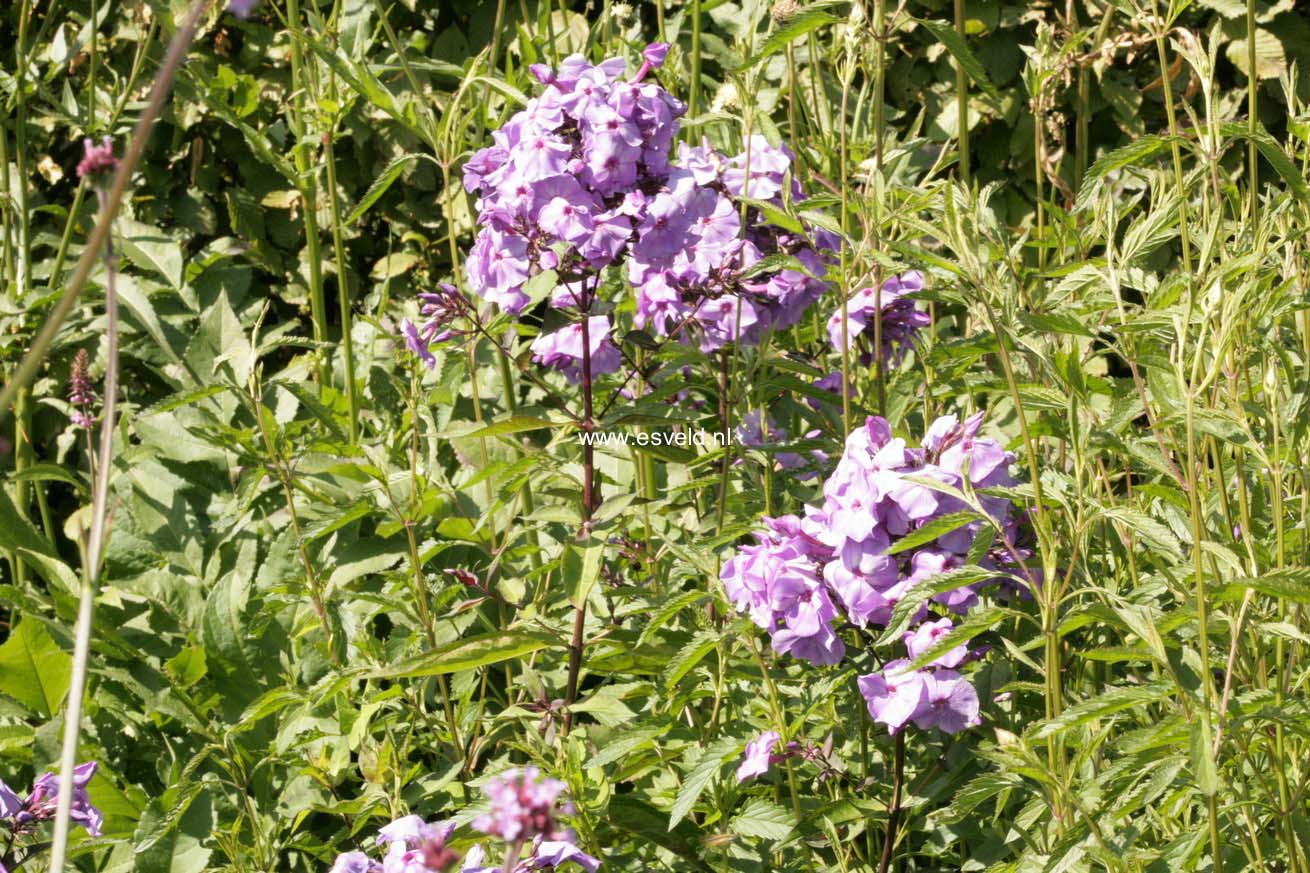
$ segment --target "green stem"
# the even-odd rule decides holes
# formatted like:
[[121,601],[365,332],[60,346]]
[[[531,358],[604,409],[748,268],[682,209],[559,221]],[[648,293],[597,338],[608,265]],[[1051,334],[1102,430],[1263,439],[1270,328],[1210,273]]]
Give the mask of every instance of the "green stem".
[[1258,176],[1258,153],[1255,139],[1258,126],[1258,95],[1259,79],[1256,54],[1256,37],[1255,0],[1246,0],[1246,31],[1248,79],[1247,84],[1248,119],[1248,179],[1250,202],[1250,214],[1249,219],[1254,229],[1258,221],[1259,203]]
[[0,422],[7,416],[19,390],[30,385],[37,373],[45,355],[74,306],[100,254],[109,240],[112,221],[125,195],[132,176],[139,163],[152,126],[159,114],[170,90],[178,68],[193,37],[199,20],[215,0],[197,0],[171,41],[126,151],[114,175],[107,194],[102,200],[99,216],[66,289],[46,319],[41,330],[32,341],[17,370],[0,392]]
[[691,79],[689,92],[687,120],[693,121],[697,118],[699,110],[701,83],[701,0],[692,0],[692,7],[691,14],[692,18],[691,51]]
[[341,331],[340,346],[342,350],[350,437],[353,444],[359,442],[358,394],[353,347],[351,301],[348,266],[345,258],[335,165],[334,146],[335,124],[326,141],[325,154],[326,162],[327,192],[333,224],[332,231]]
[[[956,59],[956,90],[958,121],[958,138],[960,178],[966,188],[971,187],[971,171],[969,151],[968,81],[962,62]],[[954,0],[954,24],[956,32],[962,41],[965,37],[965,23],[964,0]]]
[[[1191,268],[1189,213],[1186,196],[1186,181],[1183,168],[1171,78],[1165,42],[1165,32],[1162,28],[1155,36],[1155,41],[1161,73],[1161,81],[1170,138],[1171,154],[1180,213],[1179,226],[1184,273],[1190,276]],[[1153,0],[1152,8],[1158,19],[1157,5]]]
[[306,122],[306,98],[313,93],[306,79],[306,64],[303,51],[299,0],[287,0],[287,21],[291,34],[291,72],[294,95],[292,101],[291,124],[296,140],[293,157],[297,174],[306,239],[306,253],[313,338],[318,345],[315,354],[316,375],[321,386],[328,384],[328,372],[325,359],[325,344],[327,340],[326,307],[322,275],[322,262],[320,246],[320,230],[317,217],[318,199],[317,185],[313,173]]
[[103,401],[95,479],[93,483],[91,525],[85,549],[74,644],[74,651],[63,733],[59,789],[49,867],[50,873],[63,873],[70,827],[74,772],[78,753],[82,706],[87,676],[95,594],[98,589],[105,545],[108,538],[108,519],[110,475],[112,466],[118,379],[118,315],[115,254],[111,240],[106,239],[103,250],[105,263],[106,368],[103,386]]

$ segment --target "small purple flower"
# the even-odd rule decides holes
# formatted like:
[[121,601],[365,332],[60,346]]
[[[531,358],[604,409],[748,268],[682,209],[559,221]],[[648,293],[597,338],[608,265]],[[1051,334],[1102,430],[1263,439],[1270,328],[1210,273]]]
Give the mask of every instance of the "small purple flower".
[[[922,624],[915,630],[904,634],[902,638],[905,643],[910,659],[916,659],[936,645],[938,641],[950,634],[954,627],[950,618],[942,618],[938,620]],[[967,645],[961,644],[941,655],[929,663],[929,666],[952,668],[956,667],[967,659],[969,654]]]
[[[881,295],[875,288],[865,288],[858,292],[847,302],[845,331],[848,343],[853,345],[860,336],[872,337],[874,320],[881,320],[882,359],[888,364],[898,362],[908,348],[918,330],[931,324],[928,314],[919,310],[913,300],[902,295],[921,290],[924,286],[923,273],[911,271],[899,276],[894,276],[882,284]],[[841,351],[843,332],[842,313],[839,309],[833,313],[828,322],[828,335],[833,348]],[[860,357],[867,364],[873,360],[871,351]]]
[[770,730],[762,733],[758,738],[747,743],[743,759],[736,772],[736,776],[739,783],[756,776],[762,775],[769,770],[772,758],[772,752],[779,742],[781,738],[778,732]]
[[887,663],[882,673],[874,673],[859,677],[858,682],[859,689],[866,702],[869,713],[874,720],[887,725],[890,734],[895,734],[918,713],[926,698],[926,684],[925,673],[908,669],[909,662],[904,659]]
[[358,851],[352,851],[345,853],[339,854],[330,870],[330,873],[380,873],[382,866],[368,857],[365,853]]
[[407,318],[403,318],[401,324],[401,330],[407,348],[421,359],[429,370],[435,370],[437,362],[435,357],[430,350],[428,344],[421,336],[419,329]]
[[229,0],[228,9],[236,18],[244,19],[248,18],[257,4],[259,0]]
[[[55,815],[59,788],[59,778],[54,772],[47,772],[35,779],[31,792],[13,818],[19,828],[29,827],[36,823],[53,819]],[[99,809],[91,803],[86,787],[97,770],[98,762],[90,761],[77,766],[73,772],[73,791],[70,820],[81,825],[94,837],[100,836],[103,817]]]
[[81,427],[90,427],[95,421],[91,410],[97,399],[89,374],[89,359],[85,349],[80,349],[74,357],[70,368],[69,387],[69,402],[75,409],[72,419],[74,424]]
[[534,842],[529,859],[531,869],[552,869],[568,863],[576,864],[590,873],[595,873],[601,865],[600,860],[584,852],[568,840],[544,840],[539,837]]
[[668,43],[658,42],[647,45],[643,52],[643,59],[653,69],[658,69],[663,65],[670,47]]
[[118,159],[114,157],[112,140],[106,135],[98,145],[89,138],[83,139],[84,156],[77,166],[77,171],[79,178],[89,178],[93,181],[100,181],[118,169]]
[[11,818],[17,814],[23,807],[23,800],[2,781],[0,781],[0,820]]
[[[579,321],[551,333],[538,336],[531,345],[532,358],[543,365],[560,370],[568,380],[576,384],[582,380],[583,348],[582,326]],[[622,365],[620,350],[610,341],[610,324],[607,316],[590,316],[587,321],[589,353],[591,376],[614,372]]]
[[492,779],[483,789],[490,801],[489,811],[476,817],[471,825],[477,830],[510,842],[538,835],[553,836],[555,832],[555,817],[558,812],[571,813],[572,807],[566,802],[561,804],[559,799],[567,786],[561,781],[542,777],[539,769],[530,765],[520,769],[513,769]]
[[944,669],[924,674],[924,700],[913,716],[916,726],[924,729],[936,728],[946,733],[957,733],[967,728],[980,724],[979,701],[976,691],[971,683],[954,671]]

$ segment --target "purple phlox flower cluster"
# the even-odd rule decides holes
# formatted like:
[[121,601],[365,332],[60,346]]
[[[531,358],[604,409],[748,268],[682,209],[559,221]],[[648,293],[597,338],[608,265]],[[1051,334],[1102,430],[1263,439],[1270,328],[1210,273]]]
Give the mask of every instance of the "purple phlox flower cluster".
[[113,152],[113,146],[110,137],[106,136],[98,144],[89,138],[83,140],[84,154],[76,169],[79,178],[89,178],[95,181],[111,174],[117,169],[119,163]]
[[[531,766],[510,771],[490,781],[484,790],[491,802],[489,811],[474,818],[473,828],[504,841],[520,853],[511,870],[515,873],[557,868],[574,863],[590,873],[598,871],[600,860],[580,850],[571,831],[557,827],[556,815],[572,813],[571,805],[559,799],[565,787],[561,781],[542,778],[539,770]],[[360,850],[339,854],[329,873],[500,873],[503,868],[480,843],[473,846],[462,856],[448,844],[456,826],[453,821],[427,822],[418,815],[407,815],[380,829],[376,844],[388,847],[381,861]]]
[[[919,271],[910,271],[901,275],[892,277],[881,285],[881,292],[871,287],[860,290],[847,302],[846,325],[847,340],[853,347],[862,335],[868,339],[868,345],[862,348],[859,361],[866,366],[872,363],[874,356],[872,345],[875,321],[881,321],[882,356],[885,364],[898,363],[905,354],[918,330],[931,324],[929,315],[918,308],[915,300],[904,295],[922,290],[925,276]],[[840,353],[842,349],[843,328],[842,313],[840,306],[829,319],[827,327],[831,346]],[[839,376],[834,390],[840,391]]]
[[[617,57],[592,66],[581,54],[565,59],[557,70],[538,64],[530,69],[544,89],[493,135],[493,144],[473,154],[463,170],[466,191],[477,192],[480,230],[466,263],[470,289],[514,314],[528,303],[525,282],[541,270],[556,269],[562,277],[577,278],[613,264],[626,249],[644,205],[644,190],[659,190],[670,171],[669,152],[685,107],[656,83],[622,79],[627,62]],[[658,48],[651,47],[642,73],[661,59]]]
[[[735,430],[735,437],[738,444],[745,447],[784,444],[788,441],[788,433],[760,410],[754,409],[746,414]],[[809,452],[807,457],[795,452],[778,452],[772,457],[778,470],[802,470],[795,477],[802,482],[819,476],[819,470],[828,460],[828,455],[821,450],[816,449]],[[806,432],[804,439],[817,439],[822,436],[822,431],[816,429]],[[741,464],[741,458],[734,463]]]
[[[555,331],[539,335],[531,344],[531,349],[533,360],[562,372],[568,380],[576,384],[582,380],[583,348],[583,326],[581,322],[575,322]],[[611,326],[607,315],[595,315],[587,318],[587,343],[592,376],[618,371],[622,363],[621,353],[610,339]]]
[[[544,89],[493,135],[493,144],[475,153],[464,166],[465,190],[477,194],[479,232],[465,262],[470,289],[514,315],[528,305],[527,282],[543,271],[554,270],[561,285],[551,299],[552,306],[590,311],[604,270],[621,267],[637,294],[636,326],[715,350],[730,342],[755,343],[769,329],[789,327],[829,287],[821,278],[829,264],[821,252],[836,247],[836,236],[820,229],[803,236],[768,223],[758,209],[748,208],[743,219],[740,195],[781,206],[787,193],[793,202],[804,198],[798,183],[789,177],[793,154],[756,136],[742,154],[726,158],[707,144],[692,148],[681,145],[676,163],[669,156],[686,106],[644,75],[664,62],[667,45],[648,46],[636,77],[624,80],[625,61],[617,57],[593,66],[578,54],[564,60],[556,70],[539,64],[530,68]],[[772,254],[792,257],[773,269],[751,268]]]
[[86,350],[81,348],[75,355],[70,369],[69,386],[69,403],[72,408],[70,420],[73,425],[80,428],[88,429],[94,426],[96,419],[92,409],[97,399],[89,374],[89,362]]
[[540,834],[549,836],[554,833],[556,812],[572,813],[571,803],[559,801],[567,786],[561,781],[542,777],[538,768],[530,766],[512,769],[490,780],[483,790],[490,802],[489,810],[475,818],[472,824],[475,829],[510,842]]
[[859,677],[858,684],[872,718],[888,726],[889,734],[896,734],[909,720],[922,729],[935,728],[947,733],[956,733],[980,723],[979,699],[973,685],[956,671],[950,669],[914,670],[907,659],[897,659],[886,664],[880,673],[872,673]]
[[[915,480],[934,480],[958,490],[991,488],[1013,485],[1008,469],[1015,458],[998,443],[978,436],[982,413],[961,422],[953,415],[937,419],[917,449],[894,437],[886,420],[872,416],[848,437],[842,457],[824,484],[822,506],[806,506],[803,515],[764,519],[754,545],[743,546],[723,567],[721,577],[731,602],[771,635],[774,650],[821,665],[837,664],[845,655],[845,644],[837,631],[842,621],[861,628],[887,625],[898,602],[918,583],[962,566],[975,538],[991,522],[978,518],[917,547],[889,554],[892,544],[936,519],[967,510],[964,502]],[[874,718],[895,731],[912,718],[917,725],[953,732],[978,721],[977,696],[969,682],[953,670],[971,657],[966,644],[939,654],[920,670],[907,670],[910,661],[893,661],[879,674],[863,677],[859,683]],[[911,619],[919,625],[903,636],[908,656],[915,660],[931,649],[954,628],[949,615],[963,615],[977,604],[980,582],[936,594]],[[1017,543],[1021,516],[1006,498],[979,494],[978,503],[1005,532],[1003,543]],[[997,570],[1022,557],[1011,548],[992,549],[978,564]],[[949,614],[940,618],[932,614],[930,606]]]
[[[627,265],[627,278],[637,292],[636,324],[662,335],[697,336],[701,350],[710,351],[731,343],[756,344],[768,331],[790,327],[829,287],[822,278],[830,262],[824,252],[837,247],[837,237],[820,228],[801,235],[769,223],[754,205],[742,210],[739,196],[781,207],[788,192],[793,203],[804,199],[803,189],[789,173],[794,157],[785,146],[772,146],[763,136],[753,135],[745,152],[726,158],[705,142],[696,147],[680,144],[678,158],[665,187],[649,199]],[[761,269],[761,260],[778,254],[792,259],[777,269]]]
[[401,321],[401,334],[407,348],[421,359],[429,369],[436,369],[436,359],[430,347],[465,333],[452,326],[458,318],[469,313],[470,308],[467,301],[455,286],[449,283],[439,283],[436,291],[419,293],[421,323],[416,325],[406,318]]
[[[59,777],[52,772],[47,772],[35,779],[31,792],[24,800],[0,781],[0,822],[7,822],[13,831],[29,831],[41,822],[52,820],[55,816],[59,789]],[[100,837],[103,815],[91,802],[86,788],[97,769],[97,762],[90,761],[77,766],[73,772],[73,790],[70,818],[72,822],[82,825],[92,836]]]

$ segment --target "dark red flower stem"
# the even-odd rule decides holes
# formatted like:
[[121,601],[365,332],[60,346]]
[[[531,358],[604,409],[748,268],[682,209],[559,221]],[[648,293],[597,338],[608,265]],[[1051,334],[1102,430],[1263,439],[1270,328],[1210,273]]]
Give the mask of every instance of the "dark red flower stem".
[[892,797],[888,812],[888,816],[879,868],[879,873],[888,873],[891,863],[900,813],[901,794],[904,769],[905,743],[905,734],[903,730],[896,735],[895,741]]
[[[585,540],[590,536],[592,515],[596,506],[594,450],[589,435],[595,430],[590,343],[589,316],[592,295],[589,295],[581,315],[583,414],[581,429],[588,437],[583,444],[583,461],[584,471],[580,529],[578,539]],[[574,622],[569,649],[568,675],[565,700],[564,731],[566,736],[572,726],[573,715],[570,707],[576,701],[578,681],[581,665],[586,613],[586,600],[584,596],[575,606]]]

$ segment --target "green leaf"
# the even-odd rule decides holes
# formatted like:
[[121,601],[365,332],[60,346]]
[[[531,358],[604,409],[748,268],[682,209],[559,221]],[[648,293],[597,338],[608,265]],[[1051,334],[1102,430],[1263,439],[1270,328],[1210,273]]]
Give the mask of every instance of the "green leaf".
[[962,511],[942,516],[914,530],[891,545],[887,550],[887,554],[897,554],[926,544],[979,518],[977,513],[970,511]]
[[249,629],[249,606],[251,586],[250,580],[241,572],[232,572],[223,577],[213,588],[206,599],[202,621],[201,638],[207,653],[228,664],[240,675],[250,680],[262,675]]
[[1208,719],[1198,718],[1191,724],[1190,739],[1190,749],[1193,768],[1198,788],[1203,796],[1212,797],[1218,792],[1219,785],[1213,746],[1213,741]]
[[12,500],[7,489],[0,485],[0,549],[11,552],[24,549],[52,556],[55,554],[49,544],[25,516],[19,513]]
[[171,788],[163,796],[151,801],[142,815],[135,834],[135,873],[200,873],[207,868],[211,850],[205,844],[212,838],[213,814],[209,798],[196,783],[189,783],[183,788]]
[[1310,604],[1310,568],[1301,567],[1272,571],[1257,577],[1238,578],[1227,582],[1214,593],[1219,599],[1239,600],[1247,589],[1251,589],[1261,594],[1299,604]]
[[117,227],[122,236],[119,241],[123,252],[130,261],[139,268],[155,273],[175,289],[181,289],[183,272],[183,254],[180,244],[160,230],[129,218],[119,217]]
[[927,578],[915,584],[895,605],[891,616],[883,633],[875,645],[880,646],[888,645],[898,640],[908,627],[914,615],[932,596],[978,582],[996,578],[1001,574],[975,566],[965,566]]
[[784,270],[792,270],[810,276],[809,270],[795,256],[779,253],[766,256],[752,264],[740,273],[739,279],[747,279]]
[[[576,609],[585,604],[600,577],[603,564],[604,543],[592,537],[584,545],[571,547],[566,558],[565,571],[577,574],[571,585],[571,602]],[[577,562],[566,560],[580,551],[581,555],[580,566]]]
[[810,8],[788,19],[784,25],[771,33],[765,40],[759,51],[747,62],[747,66],[751,66],[785,49],[787,45],[799,38],[822,27],[840,21],[837,17],[819,8]]
[[[1255,69],[1258,80],[1277,79],[1285,74],[1288,66],[1286,54],[1283,43],[1276,35],[1265,29],[1257,27],[1255,31]],[[1225,52],[1230,62],[1246,76],[1251,76],[1248,42],[1245,32],[1241,37],[1229,41]]]
[[624,696],[639,687],[650,687],[645,683],[630,683],[621,685],[604,685],[582,702],[573,704],[570,708],[574,713],[587,713],[605,727],[613,727],[633,719],[637,716],[623,701]]
[[433,160],[426,155],[411,153],[399,156],[391,160],[369,187],[346,219],[346,225],[354,224],[383,196],[390,187],[404,172],[411,163],[421,158]]
[[743,836],[777,840],[785,839],[795,827],[795,820],[793,814],[780,805],[762,798],[753,798],[742,809],[731,821],[730,827],[733,832]]
[[518,629],[467,637],[397,664],[374,671],[372,677],[389,679],[414,678],[453,673],[517,658],[558,644],[556,638],[540,632]]
[[509,418],[487,424],[481,424],[474,422],[464,422],[447,428],[439,437],[446,439],[486,437],[508,435],[537,430],[550,429],[560,426],[560,423],[527,416],[514,416]]
[[1079,191],[1072,212],[1078,212],[1087,209],[1110,173],[1131,165],[1135,165],[1153,156],[1167,148],[1170,141],[1168,137],[1156,135],[1146,135],[1114,151],[1094,162],[1087,172]]
[[955,30],[951,23],[926,19],[914,19],[921,25],[930,31],[948,50],[964,70],[968,77],[974,81],[986,94],[994,99],[999,99],[999,92],[990,81],[982,64],[965,41]]
[[423,260],[419,255],[409,252],[393,252],[374,263],[370,271],[370,277],[377,280],[389,279],[402,274],[413,268]]
[[1123,524],[1145,543],[1176,561],[1182,561],[1183,551],[1177,536],[1163,523],[1138,510],[1116,506],[1114,507],[1102,507],[1102,511],[1105,516]]
[[663,680],[670,693],[680,680],[714,649],[720,637],[718,630],[699,630],[692,638],[670,661],[663,675]]
[[682,783],[671,809],[668,830],[672,831],[677,825],[691,810],[701,795],[718,774],[727,758],[738,751],[741,745],[739,740],[731,737],[722,739],[705,749]]
[[1169,683],[1157,682],[1146,685],[1112,687],[1095,697],[1072,706],[1053,719],[1043,722],[1033,734],[1033,739],[1043,739],[1125,710],[1146,706],[1168,697],[1172,687]]
[[663,814],[634,795],[624,794],[611,797],[602,827],[611,828],[664,849],[678,856],[684,863],[685,869],[703,873],[713,873],[713,868],[703,861],[704,849],[699,844],[698,831],[688,823],[684,822],[675,827],[665,827],[665,819]]
[[1252,132],[1245,122],[1230,122],[1221,126],[1222,135],[1247,140],[1255,144],[1257,149],[1299,199],[1306,200],[1310,195],[1310,189],[1304,177],[1285,151],[1262,126],[1258,125]]
[[14,699],[42,717],[50,718],[57,712],[68,690],[72,657],[58,647],[41,622],[28,618],[20,623],[6,642],[0,646],[0,692]]

